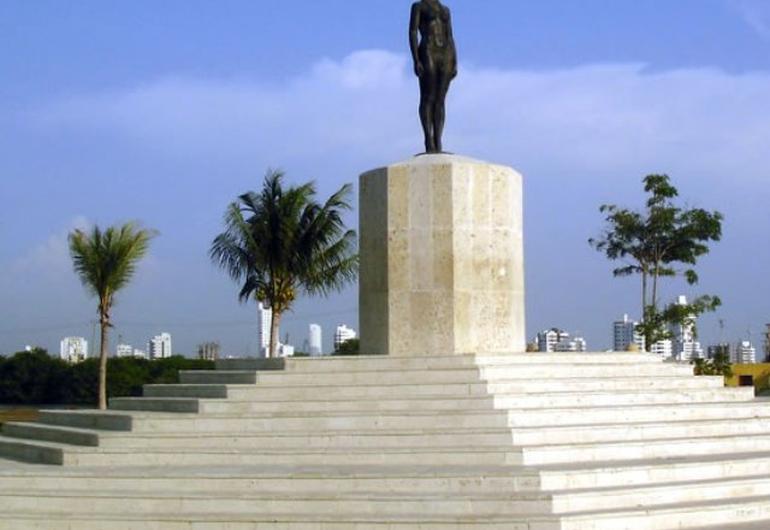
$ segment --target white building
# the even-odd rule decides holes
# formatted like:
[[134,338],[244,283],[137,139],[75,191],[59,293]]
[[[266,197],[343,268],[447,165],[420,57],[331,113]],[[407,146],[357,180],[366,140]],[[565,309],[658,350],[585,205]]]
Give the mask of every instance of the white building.
[[[267,358],[270,350],[272,319],[272,311],[269,307],[265,307],[264,303],[258,303],[258,357],[263,358]],[[294,355],[294,347],[286,344],[282,344],[279,339],[277,342],[277,348],[276,357],[289,357]],[[275,331],[280,338],[280,329]]]
[[662,340],[653,344],[650,351],[652,353],[660,356],[665,359],[669,359],[673,357],[673,344],[671,340]]
[[80,362],[88,358],[88,343],[84,337],[64,337],[60,343],[60,358],[68,362],[75,363]]
[[587,346],[584,337],[576,336],[571,339],[566,338],[555,345],[553,351],[556,352],[578,352],[582,353],[587,351]]
[[309,324],[308,345],[308,354],[311,356],[319,356],[323,355],[322,346],[322,327],[318,324]]
[[348,327],[344,324],[337,326],[335,333],[334,340],[334,346],[336,352],[342,344],[350,340],[357,338],[357,333],[353,329]]
[[[689,361],[695,358],[704,358],[704,353],[700,343],[695,339],[695,332],[696,318],[693,316],[686,319],[683,323],[670,326],[670,330],[673,335],[673,356],[680,361]],[[687,300],[685,295],[680,295],[676,303],[679,305],[687,305]]]
[[570,338],[570,334],[557,328],[550,328],[552,329],[545,330],[538,333],[536,340],[540,352],[554,352],[558,343],[568,342]]
[[132,345],[126,344],[118,344],[116,348],[116,356],[119,358],[130,357],[134,357],[134,349]]
[[171,335],[165,332],[154,337],[148,341],[148,351],[150,359],[159,359],[171,357],[172,355]]
[[635,345],[638,351],[645,351],[645,336],[637,331],[638,322],[631,320],[627,314],[624,313],[623,320],[613,322],[613,350],[619,352],[629,351],[632,345]]
[[756,363],[756,349],[750,341],[742,341],[738,343],[731,356],[731,362],[738,364],[752,364]]

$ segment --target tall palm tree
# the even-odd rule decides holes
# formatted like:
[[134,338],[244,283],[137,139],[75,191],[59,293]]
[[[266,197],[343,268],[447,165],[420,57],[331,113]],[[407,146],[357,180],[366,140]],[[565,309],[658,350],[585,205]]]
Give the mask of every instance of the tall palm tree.
[[358,271],[357,238],[355,231],[346,229],[342,217],[343,211],[352,209],[347,200],[353,188],[347,183],[322,204],[315,201],[315,184],[310,182],[300,186],[283,188],[284,173],[268,170],[261,193],[247,192],[227,207],[224,218],[225,230],[214,239],[210,251],[212,261],[227,272],[232,279],[242,285],[239,295],[241,303],[253,299],[262,302],[272,310],[269,356],[274,357],[277,351],[279,326],[282,314],[289,309],[300,292],[312,295],[325,295],[334,290],[339,290],[347,283],[355,279]]
[[88,232],[76,230],[69,234],[69,247],[75,271],[83,284],[98,300],[97,311],[99,315],[100,331],[100,355],[98,393],[98,407],[103,410],[107,408],[106,381],[108,346],[108,331],[111,326],[111,310],[115,302],[115,294],[129,283],[135,272],[137,264],[147,253],[150,240],[156,235],[154,231],[143,229],[132,223],[127,223],[120,226],[110,227],[103,231],[97,226]]

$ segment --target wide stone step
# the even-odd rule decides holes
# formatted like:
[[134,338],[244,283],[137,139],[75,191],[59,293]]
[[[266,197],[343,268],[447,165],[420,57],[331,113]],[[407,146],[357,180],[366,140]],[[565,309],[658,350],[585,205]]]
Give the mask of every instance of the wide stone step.
[[421,428],[410,430],[391,430],[384,433],[379,430],[326,432],[311,431],[301,432],[296,431],[261,433],[225,432],[215,433],[185,432],[154,434],[144,434],[134,433],[130,436],[104,434],[100,435],[100,446],[107,448],[115,447],[156,448],[176,448],[181,451],[212,448],[240,450],[249,449],[325,449],[342,447],[369,448],[425,447],[436,448],[463,447],[498,447],[511,444],[513,436],[509,429],[430,429]]
[[5,437],[18,438],[86,446],[99,446],[99,434],[97,431],[37,423],[33,423],[11,422],[3,425],[2,433]]
[[753,435],[721,436],[694,438],[658,439],[639,442],[601,442],[586,444],[564,444],[545,446],[527,446],[520,448],[523,453],[523,465],[542,465],[564,463],[624,460],[637,460],[667,458],[686,456],[723,454],[746,452],[770,452],[770,434]]
[[559,522],[553,517],[543,517],[529,518],[525,515],[508,517],[502,516],[484,518],[455,516],[428,516],[418,513],[384,518],[377,516],[341,513],[335,515],[325,516],[309,513],[271,514],[264,516],[255,515],[201,514],[188,514],[168,513],[161,519],[156,516],[145,517],[134,514],[103,516],[93,516],[81,510],[64,513],[39,515],[35,510],[6,516],[0,523],[0,530],[60,530],[64,528],[82,530],[179,530],[193,529],[198,530],[293,530],[509,530],[560,530]]
[[618,423],[645,423],[654,422],[664,418],[668,421],[686,421],[732,419],[737,420],[755,418],[770,418],[770,406],[760,401],[742,403],[700,403],[664,405],[631,405],[623,407],[586,407],[539,409],[508,409],[509,427],[525,427],[567,425],[586,425]]
[[589,378],[575,378],[567,374],[556,373],[549,377],[542,379],[507,381],[496,381],[487,383],[487,390],[491,393],[532,392],[543,392],[547,391],[556,394],[563,392],[600,391],[622,391],[663,389],[674,390],[713,388],[724,388],[724,378],[720,376],[678,376],[664,375],[652,377],[637,377],[630,375],[619,377]]
[[257,371],[197,371],[179,370],[179,379],[181,384],[256,384],[257,380]]
[[759,497],[735,497],[716,500],[709,500],[649,508],[645,506],[631,510],[622,510],[561,515],[561,529],[566,530],[616,530],[623,529],[646,530],[667,530],[702,527],[705,521],[715,526],[743,522],[766,521],[770,520],[770,496]]
[[[148,385],[143,385],[143,396],[153,398],[153,397],[164,398],[189,398],[220,399],[229,397],[229,389],[235,389],[237,386],[222,384],[150,384]],[[250,385],[245,385],[240,388],[257,388]]]
[[[189,413],[208,412],[210,411],[200,406],[207,402],[194,398],[163,398],[141,397],[126,397],[124,398],[113,398],[109,400],[109,407],[111,410],[130,411],[153,411],[177,413]],[[214,404],[217,402],[208,402]],[[233,412],[238,411],[235,408]]]
[[542,488],[547,491],[580,490],[664,484],[676,482],[699,481],[718,479],[732,479],[758,475],[770,475],[770,451],[760,452],[692,456],[664,459],[578,463],[562,464],[538,467]]
[[34,466],[34,469],[0,469],[0,481],[6,488],[49,488],[53,482],[59,490],[80,489],[94,491],[112,489],[152,492],[159,491],[192,492],[203,490],[269,494],[280,493],[296,494],[329,491],[344,493],[355,493],[363,491],[390,493],[411,493],[423,491],[464,494],[535,491],[539,488],[539,478],[535,472],[526,468],[503,468],[474,466],[410,466],[406,467],[392,466],[285,466],[268,465],[231,467],[219,466],[151,467],[136,466],[105,469],[101,467],[92,469],[67,467],[61,468]]
[[766,475],[740,478],[666,484],[644,487],[630,487],[608,488],[577,492],[553,493],[553,513],[561,513],[604,510],[615,510],[621,508],[635,508],[641,505],[648,507],[713,500],[714,501],[731,498],[770,496],[770,477]]
[[94,410],[40,410],[39,423],[87,429],[121,431],[132,431],[133,421],[131,414],[114,412]]
[[492,447],[462,447],[440,448],[423,447],[369,448],[338,447],[314,450],[304,448],[292,449],[264,449],[228,450],[216,448],[179,450],[175,449],[124,448],[119,447],[90,449],[70,445],[64,452],[62,464],[76,466],[123,466],[135,464],[165,466],[215,465],[226,466],[253,465],[295,465],[302,466],[337,465],[380,466],[403,465],[494,466],[517,465],[521,464],[521,453],[511,446]]
[[0,504],[5,510],[26,511],[43,505],[46,512],[66,512],[74,506],[86,505],[90,514],[107,516],[140,513],[145,516],[164,517],[171,513],[217,514],[266,516],[272,513],[279,514],[302,512],[325,516],[344,513],[349,517],[357,515],[386,517],[417,513],[427,516],[455,516],[476,517],[547,513],[551,507],[550,496],[531,492],[525,493],[448,496],[442,493],[428,492],[414,492],[410,495],[363,491],[343,495],[336,492],[322,492],[298,494],[268,494],[235,492],[193,492],[181,493],[173,491],[147,493],[121,490],[76,491],[59,489],[53,490],[28,489],[12,490],[5,487],[0,490]]
[[661,363],[662,359],[657,355],[633,353],[514,353],[509,355],[494,355],[476,356],[470,355],[415,357],[365,356],[329,356],[309,358],[265,359],[223,359],[216,362],[217,370],[234,371],[254,371],[281,370],[289,372],[309,372],[368,371],[381,370],[444,369],[496,365],[523,365],[543,363],[562,364],[594,364],[599,363],[616,364]]

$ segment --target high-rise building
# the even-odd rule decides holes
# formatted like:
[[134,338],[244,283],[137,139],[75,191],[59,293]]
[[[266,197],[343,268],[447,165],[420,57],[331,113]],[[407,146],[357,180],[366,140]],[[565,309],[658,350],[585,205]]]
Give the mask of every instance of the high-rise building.
[[[703,350],[700,344],[695,337],[696,316],[691,316],[681,323],[671,325],[670,330],[673,336],[673,356],[680,361],[689,361],[695,358],[704,358]],[[681,305],[687,305],[687,301],[686,296],[682,295],[678,297],[676,304]]]
[[322,327],[318,324],[309,324],[308,345],[308,354],[311,356],[319,356],[323,355],[322,348]]
[[164,332],[154,337],[148,341],[148,352],[151,360],[158,359],[167,358],[172,356],[171,335],[168,333]]
[[756,348],[752,345],[750,341],[742,341],[737,344],[731,360],[736,364],[752,364],[756,363]]
[[199,344],[197,350],[199,359],[204,360],[215,361],[219,358],[220,352],[220,345],[216,342],[208,342]]
[[733,356],[733,348],[727,343],[721,343],[708,346],[707,351],[707,359],[715,359],[717,355],[724,355],[726,359],[732,362]]
[[357,333],[353,329],[348,327],[344,324],[337,326],[335,333],[334,339],[334,343],[335,351],[345,342],[357,338]]
[[86,339],[82,337],[64,337],[60,343],[60,358],[68,362],[75,363],[80,362],[88,358],[88,343]]
[[557,328],[552,328],[539,332],[536,339],[538,346],[540,352],[554,352],[557,344],[567,341],[569,342],[570,334]]
[[637,331],[638,322],[631,320],[627,314],[624,314],[623,319],[619,321],[615,321],[613,325],[613,350],[621,352],[630,350],[633,344],[640,351],[645,351],[645,338],[643,334]]

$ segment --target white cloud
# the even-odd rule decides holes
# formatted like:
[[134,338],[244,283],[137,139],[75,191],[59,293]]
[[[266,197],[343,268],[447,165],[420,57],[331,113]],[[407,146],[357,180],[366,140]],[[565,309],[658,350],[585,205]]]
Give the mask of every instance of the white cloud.
[[[684,69],[650,73],[640,64],[608,64],[547,71],[464,69],[450,92],[446,145],[452,150],[545,170],[583,170],[616,175],[618,171],[682,167],[716,175],[729,171],[749,179],[758,167],[770,167],[770,150],[764,148],[770,125],[770,74],[758,73],[736,75],[714,69]],[[422,141],[416,114],[417,87],[406,56],[383,51],[361,51],[338,61],[323,59],[305,75],[278,85],[231,79],[203,80],[169,77],[121,91],[79,97],[55,103],[33,113],[35,123],[47,129],[89,131],[127,136],[149,147],[174,156],[253,160],[261,155],[270,160],[309,158],[323,161],[346,152],[365,159],[388,160],[415,152]]]
[[72,264],[69,253],[68,234],[74,229],[87,229],[92,225],[89,220],[82,215],[78,215],[69,222],[67,228],[50,235],[45,241],[33,247],[27,254],[23,255],[12,262],[10,268],[12,273],[28,275],[43,275],[57,277],[65,273],[71,272]]

